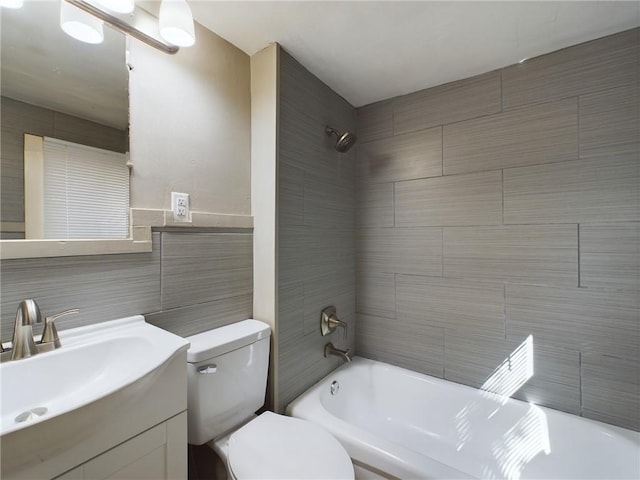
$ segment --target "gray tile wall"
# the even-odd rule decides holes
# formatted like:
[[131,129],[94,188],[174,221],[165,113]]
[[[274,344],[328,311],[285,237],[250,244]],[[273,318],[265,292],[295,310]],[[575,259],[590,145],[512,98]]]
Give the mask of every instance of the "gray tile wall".
[[[355,150],[340,155],[335,149],[335,137],[329,138],[324,134],[325,124],[341,131],[354,130],[356,125],[356,110],[285,52],[281,49],[280,73],[278,191],[278,320],[278,380],[279,400],[275,410],[282,411],[287,404],[339,365],[341,360],[334,358],[324,359],[323,345],[331,340],[339,348],[353,348],[356,318],[355,313]],[[340,330],[328,337],[321,337],[319,321],[322,308],[335,304],[340,318],[349,324],[349,336],[345,341]],[[441,140],[422,135],[417,144]],[[401,139],[394,144],[400,148],[405,141]],[[420,150],[407,141],[412,150]]]
[[[1,127],[0,148],[0,190],[2,194],[0,205],[0,220],[4,222],[24,222],[24,133],[36,135],[51,137],[104,149],[120,152],[128,152],[128,136],[127,132],[44,108],[25,103],[5,97],[1,97],[0,120]],[[19,238],[24,238],[23,232]]]
[[516,397],[636,430],[640,428],[640,152],[639,86],[640,28],[532,59],[494,72],[358,108],[357,194],[356,199],[357,251],[357,322],[356,345],[358,354],[478,387],[529,335],[533,335],[535,375],[515,393]]
[[[18,303],[24,298],[35,298],[44,315],[49,315],[71,308],[79,308],[81,313],[61,318],[58,322],[58,329],[71,328],[143,313],[149,322],[179,335],[186,336],[252,317],[252,231],[230,233],[154,232],[153,237],[153,249],[152,253],[6,260],[0,264],[0,310],[2,321],[2,341],[9,342],[11,338]],[[42,325],[33,329],[36,334],[41,333]]]

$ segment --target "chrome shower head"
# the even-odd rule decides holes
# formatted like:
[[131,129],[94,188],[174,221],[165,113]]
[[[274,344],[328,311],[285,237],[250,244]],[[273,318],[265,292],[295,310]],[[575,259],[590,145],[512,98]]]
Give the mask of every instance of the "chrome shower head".
[[349,132],[345,132],[341,134],[340,132],[326,125],[325,129],[325,133],[329,136],[336,135],[337,141],[335,147],[338,152],[343,153],[347,152],[356,142],[357,138],[355,134]]

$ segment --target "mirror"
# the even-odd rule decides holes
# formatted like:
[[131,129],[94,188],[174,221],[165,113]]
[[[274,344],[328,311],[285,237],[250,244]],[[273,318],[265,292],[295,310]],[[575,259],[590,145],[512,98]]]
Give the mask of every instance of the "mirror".
[[60,27],[60,1],[26,1],[21,9],[1,8],[1,112],[0,121],[2,129],[0,149],[0,239],[25,239],[25,219],[24,140],[25,134],[57,139],[99,149],[122,153],[128,152],[128,72],[125,58],[126,44],[124,35],[104,25],[104,42],[100,44],[87,44],[74,39],[65,34]]

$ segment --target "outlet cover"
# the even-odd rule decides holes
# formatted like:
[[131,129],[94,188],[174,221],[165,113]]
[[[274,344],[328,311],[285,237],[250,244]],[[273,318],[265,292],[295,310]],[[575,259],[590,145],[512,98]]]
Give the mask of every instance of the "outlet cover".
[[172,208],[174,221],[185,222],[190,222],[189,195],[185,193],[171,192],[171,206]]

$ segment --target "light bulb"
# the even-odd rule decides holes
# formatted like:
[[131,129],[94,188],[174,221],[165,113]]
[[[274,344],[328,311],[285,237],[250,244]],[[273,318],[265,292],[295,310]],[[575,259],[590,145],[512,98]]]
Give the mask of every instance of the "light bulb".
[[108,9],[118,13],[129,13],[133,11],[135,6],[134,0],[95,0],[98,4]]
[[189,6],[185,0],[163,0],[160,7],[159,16],[159,27],[161,36],[169,43],[173,45],[185,47],[191,46],[195,43],[194,20]]
[[103,22],[97,18],[78,8],[62,0],[60,14],[60,25],[63,31],[72,37],[83,42],[93,44],[101,43],[104,39],[103,26]]

